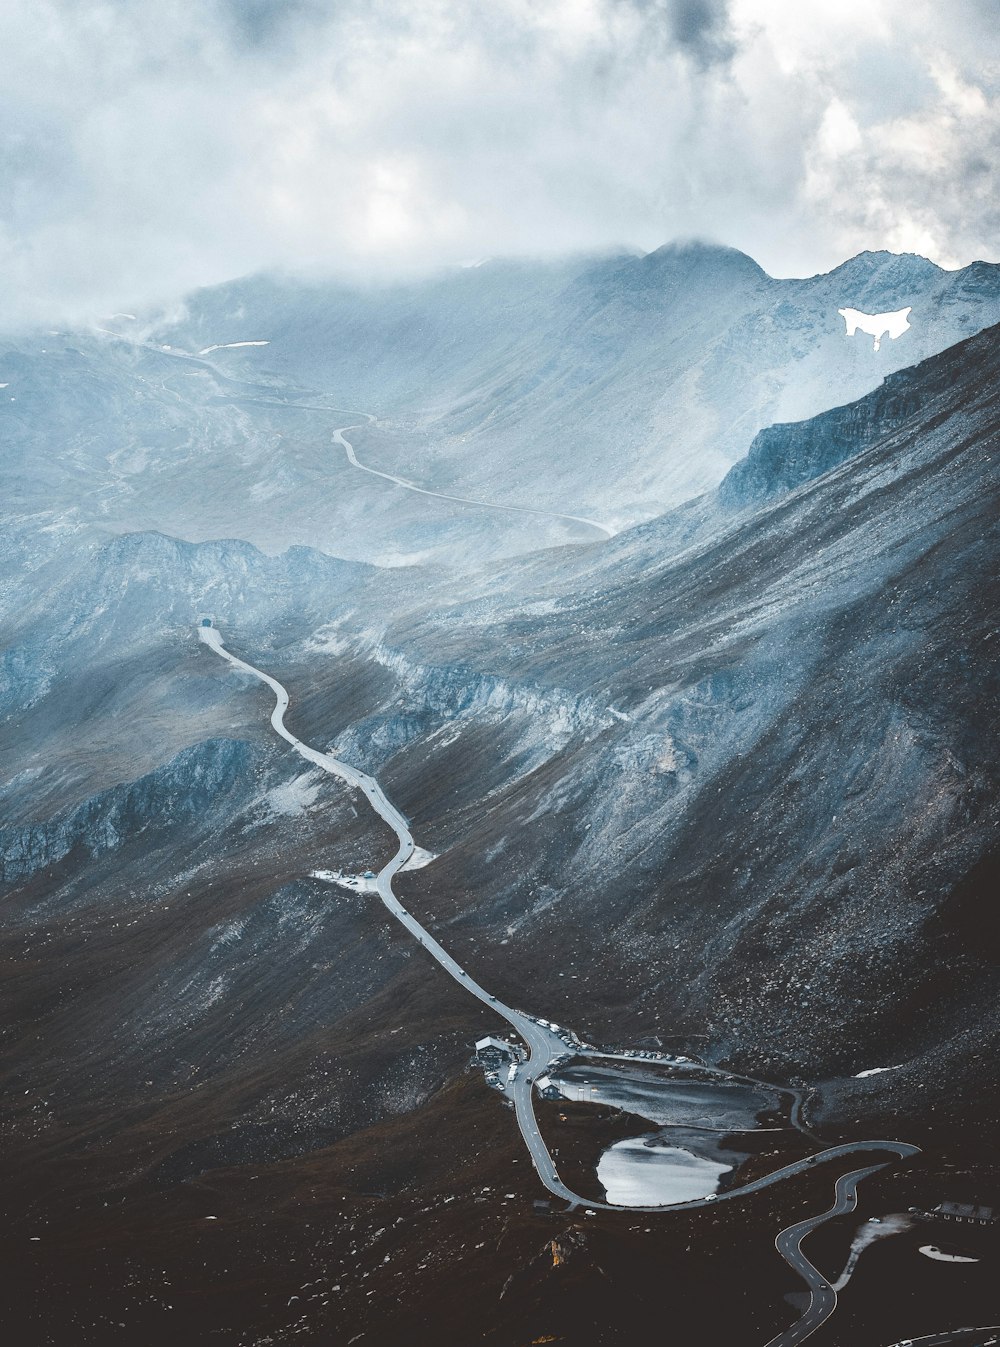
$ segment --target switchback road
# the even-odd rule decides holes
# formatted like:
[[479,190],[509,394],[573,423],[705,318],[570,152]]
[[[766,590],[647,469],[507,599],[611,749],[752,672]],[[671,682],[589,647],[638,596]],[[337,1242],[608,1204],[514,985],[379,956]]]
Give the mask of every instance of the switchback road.
[[[808,1284],[810,1299],[806,1312],[794,1325],[772,1339],[766,1347],[797,1347],[829,1318],[837,1307],[837,1292],[804,1255],[801,1248],[802,1241],[816,1228],[832,1218],[854,1211],[857,1205],[857,1186],[860,1181],[881,1169],[884,1165],[873,1165],[840,1176],[836,1183],[834,1204],[828,1211],[800,1222],[780,1232],[775,1241],[776,1248],[793,1270]],[[910,1147],[910,1153],[917,1153],[917,1147]]]
[[[537,1123],[533,1106],[534,1081],[570,1055],[605,1055],[570,1048],[557,1032],[535,1018],[500,1001],[477,982],[403,906],[392,890],[392,880],[413,854],[416,846],[406,818],[388,799],[377,780],[330,754],[315,750],[293,735],[284,722],[290,698],[282,683],[226,650],[217,627],[201,625],[197,628],[199,639],[227,662],[268,686],[276,698],[270,721],[273,728],[302,758],[363,792],[378,816],[391,827],[398,840],[397,852],[376,877],[377,892],[386,908],[461,987],[508,1022],[528,1047],[527,1060],[516,1066],[511,1088],[518,1125],[542,1184],[553,1194],[566,1200],[572,1206],[609,1211],[650,1214],[700,1209],[715,1203],[740,1198],[801,1174],[822,1163],[859,1153],[886,1152],[903,1159],[919,1153],[919,1148],[899,1141],[870,1140],[833,1146],[751,1182],[703,1198],[669,1205],[623,1207],[581,1196],[563,1184]],[[855,1206],[857,1182],[884,1166],[875,1164],[842,1176],[837,1180],[835,1205],[830,1211],[781,1232],[776,1243],[786,1260],[807,1281],[811,1293],[809,1310],[795,1326],[771,1341],[768,1347],[795,1347],[836,1309],[836,1294],[800,1251],[801,1240],[817,1225]]]

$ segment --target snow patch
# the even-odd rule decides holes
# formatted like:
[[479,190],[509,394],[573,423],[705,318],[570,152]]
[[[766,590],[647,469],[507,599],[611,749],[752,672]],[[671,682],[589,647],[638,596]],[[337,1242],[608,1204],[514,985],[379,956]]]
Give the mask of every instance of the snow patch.
[[212,945],[212,953],[216,952],[220,946],[230,946],[241,938],[247,923],[247,917],[240,917],[226,924],[219,932]]
[[349,648],[350,642],[338,633],[339,621],[327,624],[317,630],[304,642],[303,650],[308,653],[339,655]]
[[903,1233],[911,1228],[915,1222],[907,1214],[892,1214],[879,1220],[866,1222],[859,1227],[852,1242],[848,1260],[839,1278],[830,1285],[835,1292],[839,1292],[847,1285],[855,1271],[861,1255],[871,1244],[884,1238]]
[[360,876],[346,875],[340,871],[317,870],[310,872],[310,877],[338,887],[348,892],[364,894],[374,894],[378,892],[376,878],[365,875]]
[[895,1066],[870,1068],[857,1073],[853,1078],[858,1079],[862,1079],[886,1072],[901,1069],[902,1063]]
[[[220,349],[232,349],[244,347],[262,347],[270,344],[269,340],[253,340],[247,341],[215,344],[208,346],[197,353],[202,356],[209,354]],[[163,349],[170,349],[168,346]]]
[[252,500],[259,503],[281,495],[284,489],[280,483],[273,480],[269,482],[257,482],[252,485],[249,493]]
[[932,1260],[953,1263],[976,1263],[981,1260],[975,1257],[953,1254],[947,1254],[935,1246],[928,1245],[919,1247],[919,1252]]
[[598,1179],[605,1189],[609,1203],[623,1207],[667,1205],[702,1199],[716,1193],[719,1179],[732,1168],[650,1137],[636,1137],[617,1142],[604,1152],[598,1164]]
[[322,786],[322,778],[314,771],[309,771],[288,782],[274,788],[267,793],[265,799],[273,815],[284,817],[298,817],[304,814],[315,802]]
[[886,335],[895,340],[911,327],[908,319],[913,307],[908,307],[899,311],[868,315],[861,311],[851,308],[838,309],[838,313],[845,318],[846,335],[852,338],[858,329],[873,337],[874,341],[873,350],[879,351],[882,337]]
[[424,868],[438,858],[438,854],[426,850],[420,847],[415,847],[411,855],[401,868],[401,871],[406,871]]

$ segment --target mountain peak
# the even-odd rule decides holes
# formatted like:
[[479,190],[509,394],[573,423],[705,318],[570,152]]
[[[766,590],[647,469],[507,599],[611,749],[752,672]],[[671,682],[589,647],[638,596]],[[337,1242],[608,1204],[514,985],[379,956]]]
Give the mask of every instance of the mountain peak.
[[884,250],[864,250],[824,275],[857,283],[876,278],[887,283],[924,280],[942,274],[944,270],[927,258],[915,253],[897,253]]
[[647,268],[683,268],[687,270],[702,270],[709,269],[715,272],[748,275],[760,278],[767,276],[762,268],[748,255],[733,247],[695,239],[674,241],[664,245],[641,258],[639,264]]

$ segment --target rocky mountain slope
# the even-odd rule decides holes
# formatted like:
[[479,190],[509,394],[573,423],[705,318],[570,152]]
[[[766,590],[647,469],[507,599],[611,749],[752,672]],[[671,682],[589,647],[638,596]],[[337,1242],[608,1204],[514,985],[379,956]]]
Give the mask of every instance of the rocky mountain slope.
[[[504,512],[416,494],[355,468],[332,436],[338,425],[361,423],[350,435],[362,463],[421,486],[485,502],[585,515],[617,529],[651,517],[716,485],[764,426],[830,409],[875,389],[884,376],[1000,319],[999,269],[982,263],[950,274],[917,257],[864,253],[829,274],[800,281],[773,280],[742,253],[693,245],[650,254],[545,265],[494,263],[417,285],[360,291],[255,278],[192,297],[186,322],[162,327],[118,316],[113,330],[25,335],[0,347],[0,429],[7,447],[0,470],[11,530],[21,521],[31,551],[143,529],[199,542],[235,534],[271,552],[297,544],[388,566],[447,563],[467,569],[481,560],[590,539],[594,531],[563,519]],[[876,352],[864,333],[848,338],[837,310],[846,303],[874,310],[912,305],[911,328]]]
[[[517,1342],[573,1329],[580,1341],[625,1344],[641,1334],[653,1266],[699,1292],[699,1333],[766,1342],[786,1285],[772,1249],[773,1232],[830,1199],[820,1178],[756,1198],[737,1214],[659,1223],[531,1215],[537,1189],[506,1109],[467,1069],[473,1042],[499,1027],[362,894],[338,889],[318,872],[376,869],[394,845],[361,801],[291,757],[269,727],[270,697],[198,644],[193,623],[210,612],[232,647],[290,688],[292,731],[376,773],[435,860],[399,880],[408,906],[489,988],[596,1041],[661,1040],[779,1081],[801,1077],[818,1088],[813,1119],[830,1140],[893,1128],[925,1147],[929,1192],[961,1166],[985,1174],[995,1097],[985,1067],[996,1039],[997,946],[989,905],[997,820],[998,638],[990,582],[996,573],[1000,334],[992,327],[904,371],[851,404],[763,431],[717,489],[607,542],[524,553],[507,565],[375,568],[298,545],[271,557],[243,539],[193,541],[125,529],[133,499],[158,500],[157,475],[197,503],[199,435],[209,426],[223,467],[212,509],[244,509],[265,457],[256,404],[220,370],[191,368],[204,392],[177,400],[151,376],[175,358],[117,343],[90,421],[71,408],[92,374],[57,409],[71,453],[49,462],[33,416],[6,468],[23,489],[4,540],[0,944],[5,970],[0,1074],[6,1093],[4,1257],[18,1285],[13,1317],[23,1342],[289,1342],[296,1337]],[[102,518],[109,434],[139,442],[163,431]],[[980,284],[923,270],[957,325],[978,323],[946,286]],[[885,1324],[886,1273],[855,1341],[874,1347]],[[859,296],[872,309],[899,299],[884,276]],[[80,513],[62,518],[58,495],[79,471]],[[223,485],[247,425],[245,481]],[[746,294],[778,284],[736,259]],[[59,382],[37,354],[38,399]],[[175,477],[164,467],[188,434]],[[256,507],[280,515],[282,491]],[[290,537],[301,526],[289,488]],[[275,396],[261,372],[253,397]]]
[[[216,343],[266,338],[268,347],[214,350],[211,358],[235,371],[274,371],[281,379],[304,383],[419,434],[402,446],[363,437],[361,443],[376,464],[448,490],[504,500],[513,484],[530,486],[532,504],[593,514],[619,525],[653,516],[717,484],[730,466],[744,455],[757,431],[775,422],[807,417],[870,392],[885,374],[917,362],[1000,319],[1000,268],[983,262],[949,273],[918,256],[865,252],[827,274],[799,281],[770,278],[748,257],[734,250],[694,244],[665,247],[643,257],[617,256],[551,264],[492,262],[426,282],[364,290],[254,278],[193,296],[186,322],[158,330],[158,339],[195,351]],[[912,306],[910,330],[873,353],[870,336],[848,337],[838,308],[854,307],[873,313]]]
[[[536,775],[466,815],[427,820],[432,846],[445,852],[427,883],[477,897],[469,928],[483,928],[485,894],[494,894],[491,925],[516,928],[527,949],[566,949],[566,932],[576,932],[590,1015],[601,987],[614,1007],[601,1027],[638,1033],[646,1016],[699,1028],[742,1058],[748,1049],[782,1070],[808,1074],[861,1071],[879,1054],[910,1062],[891,1088],[924,1091],[931,1066],[944,1091],[964,1072],[971,1083],[992,1020],[986,913],[982,911],[983,941],[948,927],[949,904],[994,845],[997,746],[991,731],[998,687],[990,577],[995,571],[999,336],[993,329],[889,381],[886,389],[840,412],[762,435],[757,451],[702,508],[704,536],[692,544],[686,511],[575,557],[576,576],[551,598],[551,559],[518,568],[516,598],[478,597],[436,615],[424,610],[383,638],[467,681],[470,669],[510,677],[539,690],[586,693],[608,709],[588,741],[579,733]],[[421,743],[388,762],[386,778],[420,819]],[[587,1011],[561,983],[549,990],[551,1014],[575,1023]],[[486,940],[484,979],[511,974]]]

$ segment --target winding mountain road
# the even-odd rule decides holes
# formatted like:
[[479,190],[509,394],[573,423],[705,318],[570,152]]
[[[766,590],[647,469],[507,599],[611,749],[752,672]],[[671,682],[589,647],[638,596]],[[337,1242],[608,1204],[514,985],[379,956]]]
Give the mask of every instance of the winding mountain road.
[[[873,1165],[841,1175],[836,1181],[834,1205],[827,1211],[782,1230],[775,1239],[775,1246],[787,1263],[809,1286],[810,1300],[806,1311],[796,1323],[770,1340],[766,1347],[797,1347],[828,1319],[837,1308],[837,1293],[826,1279],[803,1254],[801,1244],[812,1231],[832,1218],[854,1211],[857,1205],[857,1186],[861,1180],[879,1171],[885,1165]],[[917,1147],[909,1147],[910,1154],[917,1153]]]
[[905,1339],[892,1345],[892,1347],[949,1347],[953,1344],[963,1344],[967,1347],[989,1347],[1000,1342],[1000,1325],[979,1327],[962,1327],[912,1339]]
[[[886,1152],[902,1159],[919,1153],[918,1147],[898,1141],[870,1140],[833,1146],[743,1185],[698,1199],[667,1205],[620,1206],[580,1196],[561,1181],[535,1117],[532,1098],[535,1081],[568,1055],[606,1056],[583,1048],[570,1050],[559,1034],[532,1016],[502,1002],[479,984],[401,904],[392,889],[392,880],[412,856],[416,846],[406,818],[387,797],[376,779],[329,754],[314,749],[293,735],[283,721],[289,705],[289,694],[280,682],[227,650],[216,626],[198,626],[198,639],[231,665],[269,686],[276,699],[270,722],[274,730],[305,760],[363,791],[378,816],[390,826],[398,839],[397,851],[376,877],[378,896],[393,917],[402,924],[461,987],[507,1021],[528,1047],[527,1060],[516,1065],[510,1088],[518,1125],[540,1180],[550,1193],[566,1200],[573,1207],[648,1214],[700,1209],[715,1203],[740,1198],[801,1174],[821,1163],[859,1153]],[[860,1180],[885,1166],[879,1163],[841,1176],[836,1182],[836,1201],[830,1211],[783,1230],[776,1240],[777,1248],[810,1287],[810,1307],[797,1324],[772,1340],[768,1347],[795,1347],[825,1321],[836,1307],[837,1295],[801,1251],[801,1242],[812,1228],[856,1206],[856,1188]]]
[[[481,509],[544,517],[580,524],[595,530],[608,539],[614,537],[614,530],[593,519],[536,508],[495,503],[427,489],[396,475],[372,468],[359,461],[352,444],[345,437],[345,432],[362,428],[364,423],[360,422],[339,428],[333,432],[333,440],[344,448],[349,462],[358,469],[418,494]],[[376,418],[368,413],[360,413],[371,424]]]

